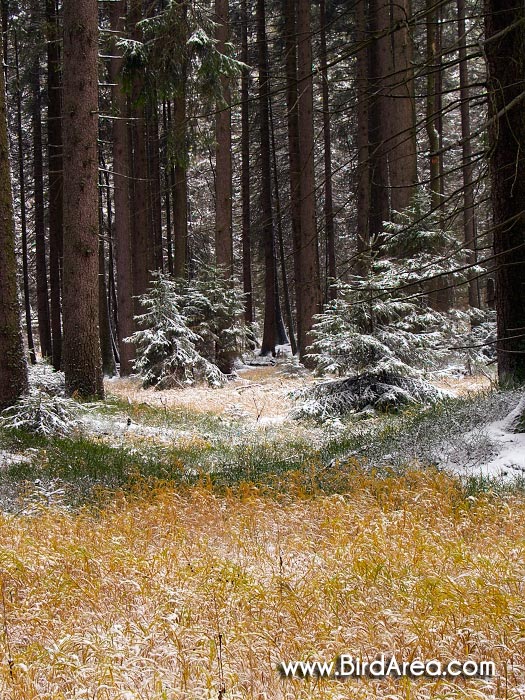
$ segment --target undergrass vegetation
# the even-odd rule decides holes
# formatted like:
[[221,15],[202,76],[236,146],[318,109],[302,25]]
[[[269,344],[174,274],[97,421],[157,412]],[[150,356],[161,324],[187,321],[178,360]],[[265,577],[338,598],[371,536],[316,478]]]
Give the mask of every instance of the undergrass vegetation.
[[[65,437],[44,436],[19,430],[0,429],[0,455],[7,455],[0,482],[0,576],[3,629],[0,663],[0,697],[16,700],[99,698],[106,700],[296,700],[349,698],[407,700],[434,698],[521,699],[525,685],[525,648],[523,642],[525,559],[525,490],[522,481],[506,482],[474,474],[459,479],[436,467],[439,454],[467,454],[488,420],[507,414],[516,394],[488,394],[406,411],[395,416],[364,414],[320,427],[304,422],[299,432],[286,426],[256,427],[257,421],[180,408],[130,403],[115,399],[87,408],[85,427]],[[344,652],[369,661],[381,653],[395,654],[399,662],[419,659],[495,661],[495,678],[435,678],[370,680],[284,679],[277,668],[280,661],[308,660],[331,661]],[[473,435],[473,443],[464,440],[467,430]]]
[[[488,494],[466,497],[457,480],[432,469],[381,476],[355,468],[352,495],[270,498],[247,483],[234,494],[220,495],[202,485],[183,490],[160,484],[148,491],[140,481],[127,491],[116,491],[103,508],[68,511],[41,504],[29,515],[0,515],[0,549],[3,616],[3,657],[0,666],[1,697],[46,700],[58,698],[102,698],[109,700],[241,699],[380,698],[405,699],[428,698],[520,698],[525,681],[523,633],[525,500],[516,494],[497,498]],[[496,665],[496,678],[436,678],[368,680],[284,679],[276,668],[281,660],[332,660],[344,652],[369,660],[383,652],[404,660],[493,660]]]

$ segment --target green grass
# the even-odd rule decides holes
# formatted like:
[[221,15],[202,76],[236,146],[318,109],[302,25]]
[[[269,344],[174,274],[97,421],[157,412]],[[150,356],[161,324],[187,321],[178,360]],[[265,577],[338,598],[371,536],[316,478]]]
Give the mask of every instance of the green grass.
[[[379,479],[402,473],[417,464],[422,468],[435,464],[436,449],[445,436],[450,440],[460,439],[461,434],[488,418],[503,415],[508,408],[508,399],[499,394],[484,397],[448,400],[429,408],[412,408],[397,416],[383,416],[361,421],[349,420],[337,435],[318,441],[304,437],[291,439],[277,433],[273,438],[263,432],[250,433],[242,421],[224,420],[214,414],[152,406],[147,404],[131,404],[113,399],[93,409],[100,415],[126,417],[139,424],[182,430],[184,436],[171,442],[160,443],[152,439],[134,439],[132,435],[121,436],[117,445],[110,444],[111,434],[104,439],[77,434],[69,438],[46,438],[21,431],[0,430],[0,448],[26,455],[28,461],[13,463],[4,469],[0,492],[19,493],[24,484],[57,480],[64,485],[68,502],[75,504],[92,501],[102,491],[133,488],[137,480],[168,483],[181,487],[206,482],[218,493],[238,489],[250,484],[264,492],[313,493],[343,493],[352,491],[356,473],[372,470]],[[523,480],[511,485],[481,476],[472,476],[462,482],[466,497],[488,492],[525,491]]]

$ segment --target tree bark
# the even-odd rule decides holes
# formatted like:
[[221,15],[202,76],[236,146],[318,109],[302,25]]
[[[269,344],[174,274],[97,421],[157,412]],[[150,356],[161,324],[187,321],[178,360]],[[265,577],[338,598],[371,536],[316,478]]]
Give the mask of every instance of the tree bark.
[[[132,149],[133,197],[132,242],[133,290],[135,298],[135,313],[140,314],[142,310],[138,297],[145,294],[149,287],[151,279],[151,271],[155,269],[154,250],[154,234],[152,228],[149,205],[148,186],[148,164],[146,134],[146,124],[144,102],[144,78],[138,73],[133,77],[131,92],[131,117]],[[143,19],[142,6],[142,0],[131,0],[129,11],[130,35],[139,42],[142,38],[142,32],[139,23]]]
[[525,383],[525,373],[525,157],[521,146],[525,141],[525,126],[522,103],[511,105],[512,101],[521,96],[525,87],[525,34],[523,30],[525,19],[525,7],[514,0],[485,0],[485,48],[488,72],[490,166],[494,232],[494,252],[496,256],[496,268],[497,354],[499,379],[502,384]]
[[32,72],[32,91],[33,95],[32,114],[33,148],[34,202],[34,217],[36,264],[37,302],[38,325],[41,354],[43,358],[52,359],[52,346],[47,273],[45,225],[44,191],[41,114],[42,110],[41,99],[40,72],[39,58],[37,57],[33,63]]
[[261,355],[275,354],[275,346],[277,341],[276,292],[276,274],[271,185],[271,157],[269,111],[269,81],[266,33],[265,0],[257,0],[257,32],[259,75],[259,109],[261,180],[261,229],[264,247],[265,277],[265,303],[263,337],[261,351]]
[[356,58],[357,119],[357,148],[358,154],[357,181],[357,258],[354,266],[357,274],[365,276],[369,268],[370,258],[370,201],[371,193],[370,189],[369,136],[369,83],[368,79],[369,65],[369,53],[367,45],[367,11],[366,0],[358,0],[356,7],[356,40],[358,47]]
[[173,169],[173,183],[172,196],[173,202],[174,256],[174,271],[175,277],[188,278],[188,188],[187,175],[188,157],[186,103],[186,70],[184,66],[182,79],[174,98],[173,121],[173,127],[175,156],[175,163]]
[[57,370],[61,368],[62,360],[62,335],[61,302],[63,243],[63,171],[61,97],[61,58],[58,16],[56,8],[56,0],[46,0],[47,60],[48,71],[47,82],[47,100],[48,104],[47,127],[48,169],[48,208],[50,307],[52,341],[53,367]]
[[[472,160],[472,146],[470,136],[471,131],[470,122],[470,104],[469,73],[467,60],[465,14],[465,0],[457,0],[458,33],[460,86],[461,120],[462,148],[463,209],[463,220],[464,238],[466,253],[466,261],[468,265],[475,265],[477,257],[476,250],[477,249],[476,220],[474,197],[474,174]],[[480,293],[478,279],[470,272],[468,289],[470,306],[474,308],[480,308]]]
[[[244,317],[246,325],[250,325],[254,322],[251,260],[251,236],[250,232],[251,224],[250,175],[250,135],[249,112],[249,68],[243,68],[241,79],[241,186],[242,208],[242,255],[244,303],[245,312]],[[248,47],[248,29],[247,0],[241,0],[241,26],[242,38],[241,61],[247,65],[249,60]]]
[[[4,71],[0,71],[0,300],[0,356],[0,410],[12,404],[28,390],[27,366],[24,354],[17,284],[17,267],[15,251],[15,229],[9,158]],[[1,37],[0,44],[4,44]]]
[[98,11],[97,0],[64,0],[64,71],[63,94],[64,182],[64,263],[63,276],[64,298],[64,365],[67,393],[86,397],[103,397],[104,393],[98,323],[98,237],[99,233],[98,210],[98,160],[97,145],[98,123]]
[[332,145],[330,115],[329,84],[328,79],[326,29],[326,0],[320,0],[320,40],[321,56],[320,60],[322,89],[323,121],[324,155],[324,213],[326,252],[326,299],[337,299],[337,289],[334,285],[337,277],[336,262],[336,242],[333,203],[332,180]]
[[18,159],[19,193],[20,197],[20,217],[22,252],[23,280],[24,304],[27,339],[30,360],[31,364],[36,364],[36,356],[32,329],[31,306],[30,301],[28,247],[26,207],[24,151],[22,120],[22,91],[20,79],[19,60],[19,49],[17,32],[15,30],[14,39],[16,83],[16,112]]
[[301,209],[299,139],[298,105],[297,62],[296,9],[296,0],[284,0],[284,17],[285,21],[284,32],[285,54],[286,87],[287,126],[290,193],[290,214],[292,235],[296,308],[296,326],[297,340],[301,337],[302,320],[299,311],[299,296],[301,288],[301,218],[300,213]]
[[[217,266],[223,268],[224,275],[229,279],[233,276],[232,202],[232,168],[231,145],[231,100],[229,82],[228,77],[220,76],[222,101],[217,104],[216,123],[216,173],[215,180],[216,202],[216,216],[215,237]],[[219,52],[226,53],[229,34],[229,0],[215,0],[216,47]]]
[[298,69],[298,110],[301,201],[300,212],[301,229],[299,254],[301,273],[300,286],[297,293],[297,307],[300,324],[298,342],[300,356],[303,363],[310,364],[305,355],[312,340],[310,332],[314,323],[314,315],[321,311],[321,294],[315,195],[313,104],[312,51],[310,20],[311,3],[307,0],[298,0],[297,5]]
[[[128,376],[133,370],[133,363],[135,355],[134,344],[124,341],[133,334],[134,328],[132,249],[131,233],[132,227],[130,192],[131,173],[130,152],[130,130],[126,118],[129,112],[126,97],[119,84],[123,60],[117,53],[116,41],[112,41],[112,56],[110,63],[110,77],[112,84],[112,105],[116,118],[112,123],[113,184],[114,188],[114,233],[117,287],[118,331],[118,342],[121,376]],[[110,16],[111,28],[114,33],[123,33],[125,28],[125,19],[126,5],[125,0],[120,0],[111,4]]]

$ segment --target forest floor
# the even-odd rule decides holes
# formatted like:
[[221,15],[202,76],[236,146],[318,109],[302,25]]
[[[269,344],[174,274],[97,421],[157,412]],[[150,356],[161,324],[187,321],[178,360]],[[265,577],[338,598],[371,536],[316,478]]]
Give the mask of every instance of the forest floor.
[[[440,376],[439,385],[457,396],[426,410],[410,409],[398,415],[319,423],[294,421],[291,393],[313,380],[279,365],[241,370],[239,378],[220,389],[143,390],[135,380],[108,380],[106,402],[84,407],[71,434],[61,438],[34,437],[21,431],[0,431],[1,486],[0,539],[2,625],[0,697],[15,700],[90,698],[114,700],[288,700],[358,698],[424,699],[429,698],[525,698],[525,490],[519,470],[503,465],[513,480],[479,472],[480,461],[493,459],[501,446],[493,426],[504,429],[509,412],[519,402],[520,394],[492,392],[489,378]],[[284,678],[278,667],[282,661],[332,661],[342,652],[370,661],[382,653],[401,661],[494,661],[495,677],[348,678]]]

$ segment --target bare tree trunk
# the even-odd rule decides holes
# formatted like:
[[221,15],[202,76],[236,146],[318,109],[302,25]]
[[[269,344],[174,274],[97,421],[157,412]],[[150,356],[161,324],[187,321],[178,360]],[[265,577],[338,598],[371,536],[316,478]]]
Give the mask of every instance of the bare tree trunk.
[[[252,288],[251,251],[251,237],[250,233],[251,221],[250,178],[250,136],[249,113],[249,69],[245,68],[242,72],[241,83],[241,177],[242,207],[242,251],[243,273],[243,289],[245,296],[244,304],[245,308],[244,320],[246,324],[250,325],[254,322]],[[248,66],[249,59],[248,51],[247,10],[247,0],[242,0],[241,5],[242,40],[241,61]]]
[[149,191],[151,219],[151,223],[154,239],[154,258],[155,270],[164,271],[162,226],[162,206],[160,176],[160,148],[159,129],[158,110],[156,102],[156,98],[151,98],[149,104],[147,125],[148,141],[148,160],[149,170],[148,177],[150,186]]
[[[138,315],[142,310],[137,298],[147,292],[151,279],[151,271],[155,269],[154,250],[154,236],[152,228],[149,208],[148,185],[148,160],[147,153],[145,109],[141,99],[143,95],[143,79],[140,75],[136,75],[133,80],[131,92],[131,112],[132,120],[131,125],[133,158],[132,162],[133,182],[132,252],[133,272],[133,292],[135,296],[135,310]],[[139,24],[143,18],[142,7],[142,0],[131,0],[129,11],[130,33],[135,40],[141,40],[142,34]]]
[[275,346],[277,341],[276,294],[276,274],[271,186],[271,175],[269,109],[269,82],[266,34],[265,0],[257,0],[257,39],[259,50],[259,107],[261,162],[261,205],[262,215],[261,228],[264,245],[265,277],[265,304],[263,338],[261,351],[261,355],[275,354]]
[[27,366],[24,354],[17,284],[17,267],[15,251],[15,230],[9,156],[5,94],[4,72],[0,71],[0,220],[2,224],[0,228],[0,300],[0,358],[0,410],[12,404],[28,390]]
[[298,343],[301,360],[304,362],[307,349],[311,342],[310,332],[314,323],[314,315],[321,311],[321,294],[315,196],[313,105],[312,50],[311,40],[310,15],[311,3],[307,0],[297,0],[298,73],[298,107],[301,203],[300,211],[301,231],[301,244],[299,253],[301,270],[301,283],[297,295],[298,315],[301,319]]
[[[294,329],[294,325],[291,301],[288,282],[288,278],[284,245],[284,237],[282,221],[281,199],[279,192],[279,183],[277,159],[277,152],[275,138],[275,133],[271,95],[269,95],[269,110],[273,173],[274,191],[274,196],[276,211],[278,245],[284,301],[289,337],[292,352],[295,356],[297,352],[297,346]],[[279,288],[277,284],[276,291],[276,303],[277,325],[279,344],[284,344],[288,342],[282,318],[282,314],[279,299]],[[276,273],[276,281],[279,276]]]
[[42,108],[41,102],[40,71],[39,58],[37,57],[34,62],[32,69],[32,91],[33,95],[32,114],[33,148],[34,202],[34,218],[36,261],[37,303],[38,325],[41,354],[43,358],[52,358],[52,348],[47,273],[45,226],[44,189],[41,116]]
[[61,302],[63,239],[63,170],[61,100],[61,59],[58,14],[56,8],[56,0],[46,0],[47,60],[48,71],[47,86],[48,115],[47,119],[48,175],[48,207],[50,303],[53,367],[58,370],[62,363],[62,337]]
[[[104,180],[101,171],[99,174],[99,227],[100,233],[99,237],[98,256],[99,269],[98,280],[99,288],[98,292],[99,312],[99,334],[101,351],[103,375],[111,377],[116,374],[115,358],[113,352],[112,335],[110,321],[108,287],[106,279],[106,258],[104,238],[106,233],[109,241],[111,234],[111,202],[108,195],[106,201],[106,213],[107,229],[104,233],[104,221],[103,210],[104,206],[103,197],[103,190]],[[108,190],[104,188],[107,196]]]
[[64,42],[63,125],[64,147],[64,267],[63,276],[64,298],[64,365],[67,393],[87,397],[103,397],[104,393],[98,325],[98,223],[98,159],[97,146],[98,124],[98,11],[97,0],[64,0]]
[[188,155],[186,113],[186,77],[184,69],[180,88],[174,99],[173,125],[175,156],[175,164],[173,170],[173,186],[172,190],[173,208],[174,246],[174,273],[176,277],[187,278],[188,274],[188,198],[187,165]]
[[174,272],[173,257],[173,242],[172,227],[171,204],[171,196],[172,184],[170,174],[170,169],[168,151],[168,146],[169,132],[171,128],[171,119],[168,119],[168,108],[169,102],[163,100],[163,125],[164,173],[164,191],[165,201],[166,223],[166,247],[168,271],[171,276]]
[[370,246],[370,229],[369,225],[370,209],[370,195],[369,132],[369,84],[368,80],[369,66],[369,55],[367,45],[367,13],[366,0],[358,0],[356,7],[356,40],[358,47],[356,58],[357,117],[357,148],[358,152],[357,185],[357,257],[355,267],[356,273],[365,276],[369,268]]
[[[222,101],[217,105],[216,124],[216,176],[215,180],[216,196],[216,228],[215,232],[216,258],[217,265],[224,268],[224,273],[227,278],[233,277],[232,203],[232,180],[230,87],[228,78],[221,76]],[[229,32],[229,0],[215,0],[215,14],[217,49],[222,53],[226,52]]]
[[[114,233],[116,264],[118,325],[118,341],[121,376],[127,376],[132,372],[135,353],[134,344],[125,341],[134,331],[132,248],[131,234],[132,228],[130,189],[131,166],[130,161],[130,136],[129,125],[126,120],[129,111],[126,97],[118,83],[123,62],[123,58],[115,57],[110,60],[110,76],[112,84],[112,103],[116,118],[112,121],[113,149],[114,225]],[[115,37],[125,29],[126,4],[124,0],[111,3],[111,27]],[[112,41],[112,55],[117,56],[116,41]]]
[[494,251],[496,256],[496,302],[498,333],[497,357],[500,382],[504,384],[525,383],[525,302],[524,291],[525,269],[525,159],[522,152],[522,145],[525,141],[525,122],[523,118],[523,81],[525,73],[525,43],[523,29],[525,18],[525,7],[514,0],[485,0],[485,24],[486,36],[485,47],[488,71],[490,166],[492,185],[491,193],[494,224]]
[[323,115],[324,157],[324,207],[326,254],[326,271],[327,275],[326,286],[326,299],[337,299],[337,288],[333,285],[337,277],[335,244],[336,240],[333,204],[332,181],[332,142],[331,135],[329,89],[327,61],[326,20],[326,0],[320,0],[320,32],[321,54],[320,62],[321,66]]
[[[470,102],[469,75],[467,59],[465,15],[465,0],[457,0],[458,34],[459,56],[461,119],[462,148],[463,208],[463,217],[464,239],[466,251],[467,265],[475,265],[477,254],[476,218],[474,198],[474,177],[472,159],[472,147],[470,137],[471,130],[470,125]],[[481,304],[478,279],[473,274],[469,272],[469,305],[474,308],[479,308]]]
[[301,277],[301,220],[300,213],[301,209],[300,174],[298,104],[297,63],[297,49],[295,0],[284,0],[285,28],[284,32],[285,48],[287,121],[290,192],[290,206],[294,267],[296,306],[296,319],[297,339],[301,338],[302,332],[302,320],[299,311],[299,295],[302,288]]
[[25,176],[24,151],[22,121],[22,105],[20,75],[19,64],[19,55],[18,38],[15,30],[14,38],[15,58],[17,119],[18,165],[20,204],[20,215],[22,250],[23,278],[24,304],[27,338],[29,354],[31,364],[36,364],[36,356],[33,337],[32,326],[29,283],[28,260],[27,224],[26,209]]
[[[441,228],[443,228],[443,183],[442,179],[443,167],[443,162],[441,150],[442,139],[441,88],[441,64],[439,14],[434,0],[427,0],[426,8],[427,72],[426,128],[429,146],[430,200],[431,211],[438,215]],[[448,276],[442,276],[430,281],[426,286],[429,292],[429,302],[432,307],[444,312],[450,308],[452,301],[452,289]],[[444,251],[438,250],[435,254],[438,258]]]

